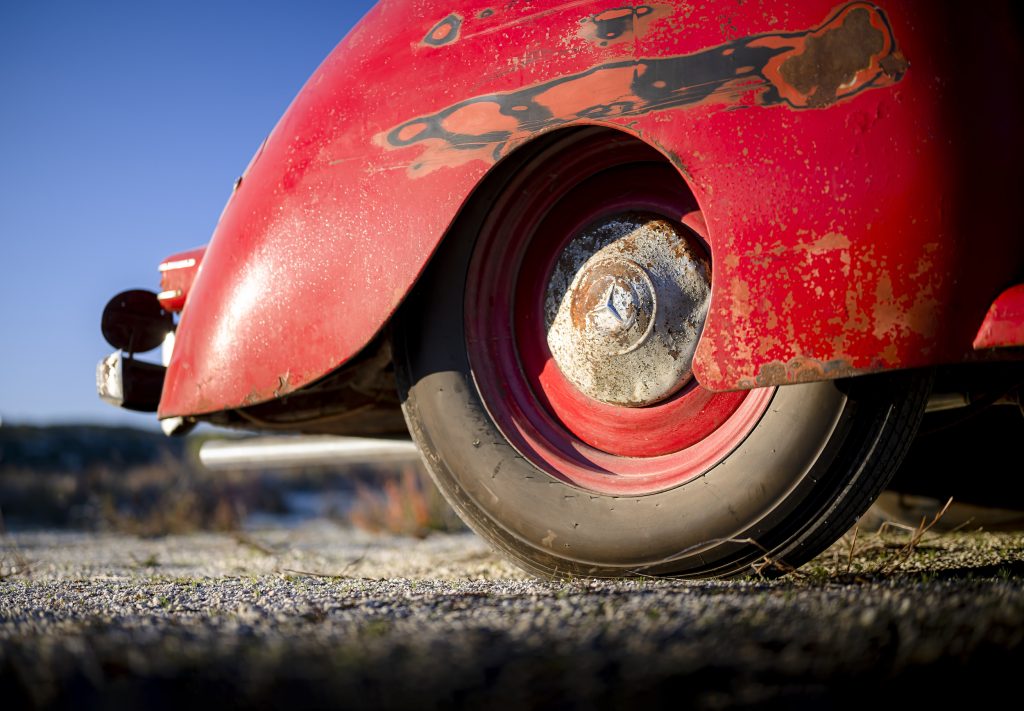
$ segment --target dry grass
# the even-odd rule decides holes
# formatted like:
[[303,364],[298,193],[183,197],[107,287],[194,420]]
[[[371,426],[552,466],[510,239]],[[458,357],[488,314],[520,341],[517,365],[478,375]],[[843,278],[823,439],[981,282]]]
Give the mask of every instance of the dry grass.
[[244,471],[210,472],[194,461],[165,456],[158,463],[121,467],[95,463],[78,471],[44,471],[8,467],[0,469],[0,516],[6,516],[16,528],[37,527],[111,531],[144,536],[155,536],[203,531],[241,531],[250,512],[288,514],[289,492],[349,492],[355,504],[321,514],[368,531],[423,537],[431,532],[461,530],[462,525],[421,468],[368,465],[346,470]]
[[30,561],[26,558],[16,546],[5,544],[2,550],[0,550],[0,582],[8,578],[14,576],[24,576],[30,571],[32,566]]
[[406,466],[395,476],[385,477],[379,488],[361,484],[357,485],[355,503],[348,513],[348,520],[357,527],[370,532],[413,536],[422,538],[432,532],[449,532],[464,529],[462,524],[424,471],[420,467]]
[[[817,558],[798,568],[774,555],[757,541],[751,538],[736,539],[730,538],[703,542],[699,545],[724,542],[750,545],[761,551],[761,557],[751,563],[752,574],[761,578],[783,575],[799,581],[818,582],[864,581],[900,571],[914,556],[922,544],[944,534],[931,533],[954,502],[952,498],[929,520],[925,518],[915,527],[889,521],[883,522],[876,532],[862,534],[858,524]],[[644,571],[632,571],[641,577]],[[831,567],[824,564],[831,557]]]
[[185,533],[202,530],[231,531],[239,529],[244,515],[243,504],[223,492],[200,491],[193,488],[169,487],[165,492],[159,493],[152,499],[141,506],[129,505],[119,505],[110,494],[102,498],[99,514],[103,529],[145,536],[154,536]]
[[112,467],[98,466],[72,473],[4,470],[0,476],[0,499],[3,515],[16,527],[74,528],[88,530],[104,530],[151,536],[206,530],[232,531],[239,528],[248,512],[254,510],[279,510],[283,508],[280,492],[268,487],[260,477],[228,476],[207,472],[196,466],[167,458],[159,463],[116,470]]
[[[807,567],[816,572],[817,576],[839,580],[876,578],[900,572],[919,554],[922,548],[955,531],[940,533],[934,531],[954,501],[951,497],[930,519],[924,516],[916,527],[890,521],[883,521],[876,531],[862,531],[860,525],[856,526],[819,557]],[[824,561],[831,557],[831,565],[826,567]]]

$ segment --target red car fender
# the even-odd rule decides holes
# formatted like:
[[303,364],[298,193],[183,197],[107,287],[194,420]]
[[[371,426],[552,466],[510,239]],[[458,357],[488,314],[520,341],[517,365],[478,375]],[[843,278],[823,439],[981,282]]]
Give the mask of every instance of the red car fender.
[[1019,41],[1008,17],[928,2],[846,3],[793,0],[764,9],[758,4],[663,2],[624,8],[621,1],[528,3],[440,2],[382,2],[341,42],[307,83],[251,163],[225,209],[184,306],[159,410],[160,417],[206,413],[258,403],[292,392],[345,363],[380,331],[404,299],[473,190],[501,159],[539,134],[573,125],[599,124],[630,133],[662,151],[691,186],[706,218],[713,261],[713,301],[695,360],[695,374],[707,388],[725,390],[964,360],[991,301],[1023,272],[1024,252],[1010,195],[1021,195],[1021,99],[1003,83],[1022,69]]

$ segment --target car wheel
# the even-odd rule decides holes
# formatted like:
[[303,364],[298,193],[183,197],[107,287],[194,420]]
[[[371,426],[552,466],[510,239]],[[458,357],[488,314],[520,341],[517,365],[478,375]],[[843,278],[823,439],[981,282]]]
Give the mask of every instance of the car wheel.
[[867,509],[896,468],[919,424],[930,381],[918,372],[721,393],[704,390],[689,371],[708,305],[712,272],[703,219],[694,198],[674,167],[659,153],[632,137],[601,128],[558,133],[512,155],[471,200],[400,314],[394,332],[396,364],[407,424],[438,487],[466,523],[525,569],[544,576],[613,576],[651,574],[707,577],[792,569],[830,545]]

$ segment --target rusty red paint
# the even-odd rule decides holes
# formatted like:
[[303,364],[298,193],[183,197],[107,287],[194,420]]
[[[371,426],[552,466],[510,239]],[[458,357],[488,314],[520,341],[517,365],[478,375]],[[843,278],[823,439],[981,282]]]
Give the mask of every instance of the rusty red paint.
[[[796,378],[963,361],[973,351],[971,345],[997,285],[1014,284],[1024,272],[1024,250],[1014,205],[1003,196],[1024,192],[1021,176],[1023,105],[1004,80],[1024,70],[1019,39],[1000,33],[1012,25],[1004,7],[973,13],[949,4],[919,1],[845,5],[807,0],[771,4],[662,2],[666,9],[630,41],[603,46],[579,35],[582,21],[626,4],[620,1],[550,5],[394,1],[379,4],[322,64],[267,140],[224,211],[185,304],[161,403],[160,416],[200,414],[273,397],[285,372],[292,390],[307,385],[352,358],[383,328],[426,265],[446,231],[496,160],[542,131],[597,123],[639,137],[662,152],[688,181],[702,210],[716,287],[693,368],[704,387],[721,390]],[[750,87],[725,73],[707,101],[590,112],[586,91],[603,91],[604,99],[635,95],[619,65],[697,56],[714,48],[741,50],[730,43],[800,34],[803,53],[830,28],[845,26],[854,10],[866,13],[872,28],[883,15],[894,44],[869,47],[871,79],[852,95],[832,77],[812,91],[794,66],[772,77],[769,64],[736,64],[736,71],[753,69]],[[550,87],[543,101],[557,121],[512,128],[506,112],[439,114],[475,97],[506,97]],[[425,34],[456,9],[463,19],[455,51],[423,45]],[[425,138],[415,117],[472,139]],[[784,57],[779,47],[742,46],[742,50]],[[802,367],[813,362],[844,364],[830,370]],[[495,116],[493,137],[476,123]],[[797,89],[786,100],[779,81]],[[764,101],[773,89],[779,96],[773,108]],[[404,147],[390,146],[387,136],[399,136]]]
[[[411,163],[410,176],[415,177],[475,159],[492,162],[527,137],[578,120],[636,116],[699,104],[736,105],[752,102],[761,106],[785,105],[795,109],[824,108],[866,90],[890,86],[901,79],[907,67],[884,13],[873,5],[858,2],[847,5],[816,29],[751,36],[689,54],[665,57],[644,57],[599,64],[583,72],[560,77],[508,93],[482,95],[463,100],[432,114],[414,118],[376,136],[374,141],[387,148],[419,147],[422,154]],[[585,24],[594,24],[594,32],[619,37],[639,19],[657,15],[652,6],[617,8],[592,16]]]
[[1018,284],[1006,290],[993,302],[986,315],[973,342],[973,348],[977,350],[1005,347],[1024,347],[1024,284]]

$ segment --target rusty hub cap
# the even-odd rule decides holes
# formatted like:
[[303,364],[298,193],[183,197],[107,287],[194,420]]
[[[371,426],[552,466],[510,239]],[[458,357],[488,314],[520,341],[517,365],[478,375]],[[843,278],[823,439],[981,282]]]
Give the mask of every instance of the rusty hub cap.
[[707,262],[688,229],[659,215],[628,213],[605,218],[585,228],[569,242],[559,259],[549,281],[545,303],[547,343],[560,372],[585,395],[609,404],[638,407],[660,402],[678,392],[692,377],[692,360],[706,315],[710,296],[710,274]]
[[595,355],[620,356],[638,348],[649,336],[654,324],[654,316],[657,305],[653,284],[642,267],[631,260],[614,257],[587,262],[570,288],[569,311],[573,326],[574,345],[593,351]]

